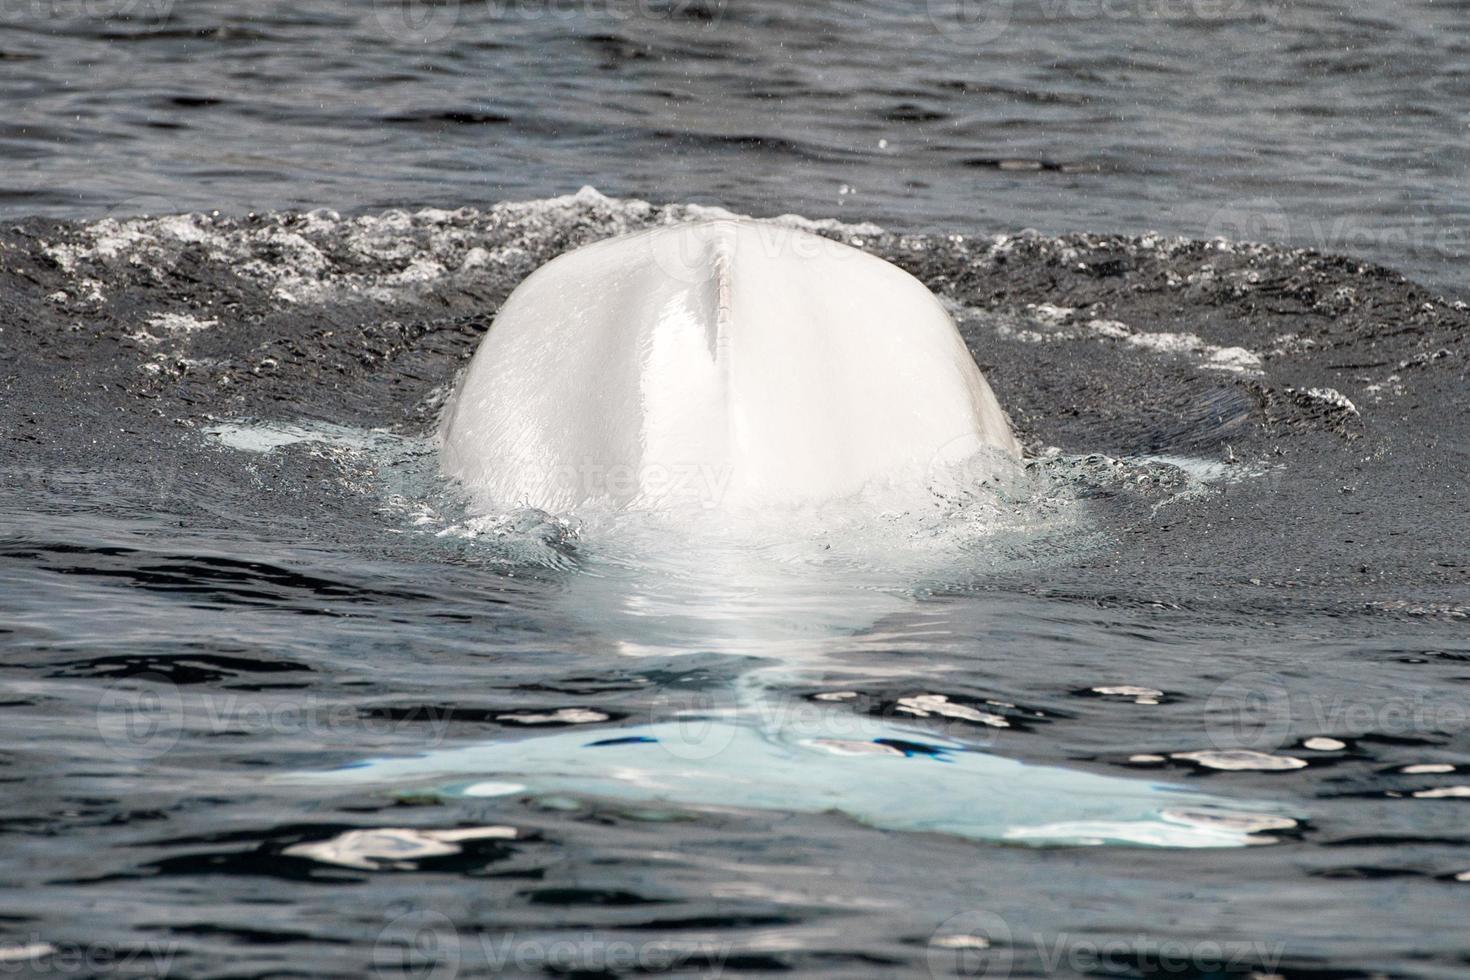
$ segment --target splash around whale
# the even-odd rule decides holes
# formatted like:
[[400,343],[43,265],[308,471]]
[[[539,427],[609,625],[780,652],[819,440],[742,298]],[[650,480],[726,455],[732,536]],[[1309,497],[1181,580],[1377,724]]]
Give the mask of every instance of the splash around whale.
[[595,505],[644,511],[688,507],[732,509],[818,503],[874,489],[916,499],[953,467],[998,466],[1019,457],[1019,447],[1002,410],[947,313],[927,288],[906,272],[861,250],[789,227],[746,219],[719,219],[636,232],[577,249],[544,265],[517,287],[497,315],[446,410],[441,433],[441,466],[484,510],[522,505],[559,513]]

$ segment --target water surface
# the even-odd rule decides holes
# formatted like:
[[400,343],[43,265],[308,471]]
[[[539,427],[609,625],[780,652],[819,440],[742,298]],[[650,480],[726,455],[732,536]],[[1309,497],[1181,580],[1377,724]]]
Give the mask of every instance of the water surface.
[[[984,7],[754,3],[634,11],[459,5],[394,28],[398,7],[314,2],[258,9],[201,0],[168,6],[0,5],[0,209],[0,672],[7,725],[0,741],[0,967],[83,975],[364,976],[707,974],[1461,976],[1465,970],[1468,540],[1464,265],[1464,5],[1225,4],[1219,17],[1022,2]],[[564,249],[639,227],[706,216],[715,204],[797,222],[903,265],[943,298],[1028,448],[1024,473],[903,515],[823,512],[734,541],[603,515],[472,514],[437,474],[431,434],[452,381],[513,285]]]

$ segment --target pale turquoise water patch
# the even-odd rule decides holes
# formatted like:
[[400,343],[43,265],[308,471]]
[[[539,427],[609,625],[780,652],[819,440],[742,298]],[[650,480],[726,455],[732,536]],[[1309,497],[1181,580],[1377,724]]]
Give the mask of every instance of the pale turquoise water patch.
[[837,811],[871,827],[889,830],[944,833],[985,841],[1048,845],[1134,845],[1182,848],[1220,848],[1275,843],[1269,832],[1296,827],[1296,818],[1276,804],[1230,801],[1170,785],[1017,762],[926,732],[859,717],[844,716],[838,737],[763,728],[746,720],[690,716],[674,721],[604,730],[575,729],[537,737],[499,740],[405,757],[370,759],[326,772],[292,774],[292,781],[310,780],[325,787],[371,785],[431,792],[450,799],[553,793],[685,805],[806,812]]

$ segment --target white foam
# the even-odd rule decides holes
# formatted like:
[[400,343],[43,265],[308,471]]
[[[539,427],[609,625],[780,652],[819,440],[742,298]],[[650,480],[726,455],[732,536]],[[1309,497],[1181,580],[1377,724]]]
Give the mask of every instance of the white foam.
[[382,430],[364,430],[327,423],[283,423],[224,422],[206,427],[202,430],[204,434],[225,446],[239,451],[264,454],[288,446],[303,443],[319,443],[359,452],[369,451],[396,437]]
[[594,724],[608,721],[610,716],[600,711],[578,708],[564,708],[553,712],[535,713],[509,713],[496,716],[498,720],[524,725],[567,724]]
[[1206,484],[1236,480],[1253,475],[1257,475],[1255,471],[1243,466],[1227,463],[1222,460],[1183,456],[1172,454],[1151,454],[1134,458],[1141,462],[1160,463],[1178,468],[1194,480]]
[[218,325],[218,319],[203,319],[189,314],[167,313],[159,313],[148,317],[147,324],[150,330],[139,330],[129,335],[132,339],[150,346],[162,343],[166,340],[177,340]]
[[1122,697],[1132,699],[1135,703],[1145,705],[1158,705],[1165,692],[1160,690],[1134,685],[1111,685],[1092,687],[1091,692],[1105,696]]
[[1036,318],[1044,322],[1054,324],[1060,324],[1076,312],[1074,308],[1046,303],[1029,306],[1029,310]]
[[1132,336],[1132,329],[1120,321],[1115,320],[1093,319],[1086,324],[1090,330],[1099,335],[1115,339],[1126,339]]
[[170,313],[161,313],[150,317],[148,321],[150,327],[172,334],[186,334],[201,331],[217,325],[218,320],[213,318],[205,319],[186,314]]
[[1193,333],[1151,332],[1129,332],[1121,336],[1116,332],[1118,328],[1129,329],[1117,321],[1092,321],[1089,325],[1097,332],[1096,324],[1105,324],[1104,335],[1143,349],[1161,353],[1192,356],[1199,366],[1206,369],[1245,374],[1259,374],[1263,366],[1262,358],[1258,354],[1241,347],[1222,347],[1209,344]]
[[898,699],[897,711],[923,718],[932,714],[955,719],[964,720],[999,728],[1010,727],[1010,722],[1000,715],[982,711],[963,705],[950,702],[946,695],[936,694],[923,694]]
[[423,830],[411,828],[376,828],[347,831],[327,840],[295,844],[284,849],[283,854],[327,864],[364,870],[412,870],[416,860],[460,854],[462,842],[487,839],[514,840],[518,835],[516,828],[505,826],[487,826],[450,830]]
[[1149,353],[1188,358],[1200,369],[1255,377],[1263,373],[1264,361],[1260,354],[1245,347],[1214,345],[1191,332],[1139,331],[1120,320],[1101,318],[1082,319],[1076,308],[1044,303],[1028,305],[1020,324],[1014,318],[975,308],[950,300],[945,305],[957,319],[975,319],[987,323],[998,336],[1014,342],[1039,343],[1089,341],[1124,344]]
[[[412,297],[427,288],[478,283],[498,272],[529,273],[532,257],[544,251],[544,242],[566,232],[589,241],[659,224],[676,224],[708,217],[743,217],[725,209],[691,204],[657,207],[643,200],[610,198],[588,186],[573,194],[524,202],[504,202],[487,210],[426,208],[415,211],[396,210],[348,218],[326,209],[302,213],[267,213],[239,220],[198,213],[121,219],[109,218],[79,228],[76,241],[46,245],[45,252],[76,281],[73,293],[95,303],[105,299],[96,269],[106,278],[117,264],[159,272],[178,264],[186,250],[203,249],[209,260],[269,289],[280,303],[321,304],[354,295],[383,302]],[[850,241],[884,233],[882,227],[786,214],[765,223],[844,237]]]
[[1310,400],[1336,408],[1355,416],[1359,415],[1359,411],[1352,401],[1340,392],[1333,388],[1322,387],[1306,389],[1303,393]]

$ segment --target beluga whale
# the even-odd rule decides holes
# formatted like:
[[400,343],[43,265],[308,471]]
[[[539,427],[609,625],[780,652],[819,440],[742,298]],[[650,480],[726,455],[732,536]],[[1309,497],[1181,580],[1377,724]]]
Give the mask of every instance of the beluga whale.
[[653,228],[586,245],[546,263],[518,286],[500,309],[446,408],[440,434],[441,470],[464,487],[478,508],[529,507],[555,513],[596,506],[625,510],[764,508],[816,504],[876,489],[890,496],[922,494],[938,473],[952,466],[1018,460],[1021,449],[1001,408],[946,310],[925,286],[901,268],[856,248],[792,227],[750,219],[721,218]]
[[[1042,484],[1033,505],[1016,435],[949,315],[934,294],[907,272],[862,250],[779,223],[726,218],[656,227],[582,247],[544,264],[508,296],[446,406],[440,432],[440,469],[468,491],[467,538],[485,532],[490,560],[519,566],[523,540],[548,541],[555,584],[512,615],[534,617],[536,648],[580,665],[608,653],[641,661],[623,713],[560,708],[498,718],[516,726],[479,742],[418,746],[284,778],[347,793],[380,786],[477,808],[566,797],[673,807],[693,820],[708,809],[832,814],[879,828],[1039,846],[1245,847],[1270,842],[1297,817],[1267,800],[1242,804],[1166,783],[1009,759],[993,751],[1000,732],[1022,733],[1040,713],[963,691],[976,674],[977,620],[1012,621],[1014,598],[961,598],[978,572],[1005,562],[1016,540],[1067,523],[1071,510]],[[955,697],[936,685],[957,677]]]

